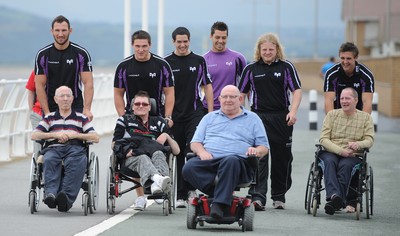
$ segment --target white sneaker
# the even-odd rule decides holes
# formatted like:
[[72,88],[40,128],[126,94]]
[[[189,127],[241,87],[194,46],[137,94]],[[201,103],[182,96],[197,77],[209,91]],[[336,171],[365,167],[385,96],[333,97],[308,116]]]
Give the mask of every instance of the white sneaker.
[[144,196],[141,196],[137,197],[135,201],[135,205],[134,210],[142,211],[146,208],[147,202],[146,198]]
[[159,198],[161,199],[153,199],[155,200],[153,201],[159,205],[163,204],[164,200],[164,199]]
[[178,199],[176,203],[176,208],[186,208],[186,201],[182,199]]
[[188,200],[189,202],[195,198],[198,197],[196,191],[192,190],[188,191]]
[[151,186],[151,193],[154,194],[165,192],[165,193],[169,192],[170,188],[170,184],[171,182],[170,177],[166,176],[162,176],[158,174],[154,174],[152,180],[153,180],[153,184]]
[[274,201],[273,204],[273,208],[276,209],[285,209],[285,203],[284,203],[281,201]]

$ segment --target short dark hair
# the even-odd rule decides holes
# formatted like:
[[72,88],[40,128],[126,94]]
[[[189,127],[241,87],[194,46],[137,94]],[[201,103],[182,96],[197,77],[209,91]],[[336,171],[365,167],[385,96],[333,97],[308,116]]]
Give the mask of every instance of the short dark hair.
[[150,97],[147,91],[145,91],[141,90],[137,92],[134,96],[134,97],[131,101],[130,107],[131,106],[132,106],[134,102],[137,97],[144,97],[148,98],[149,103],[150,101]]
[[52,29],[54,28],[54,24],[57,23],[59,23],[66,22],[68,26],[68,29],[70,29],[70,23],[68,19],[62,15],[57,16],[52,22],[52,26],[51,24]]
[[187,36],[190,41],[190,32],[187,28],[183,27],[177,27],[172,33],[172,38],[175,42],[176,38],[176,36],[179,35],[187,35]]
[[350,42],[346,42],[342,44],[339,49],[339,54],[343,52],[352,52],[354,57],[358,57],[359,51],[357,47],[354,43]]
[[212,36],[215,32],[215,30],[223,31],[227,31],[227,36],[228,34],[228,28],[227,24],[223,22],[218,21],[214,23],[211,27],[211,34]]
[[131,37],[131,42],[132,46],[134,42],[136,39],[147,39],[149,44],[151,45],[151,37],[149,33],[143,30],[139,30],[135,32],[134,32]]

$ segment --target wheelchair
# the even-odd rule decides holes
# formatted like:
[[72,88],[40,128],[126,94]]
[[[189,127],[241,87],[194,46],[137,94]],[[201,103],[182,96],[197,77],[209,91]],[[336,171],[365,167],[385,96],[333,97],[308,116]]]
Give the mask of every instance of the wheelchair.
[[[349,188],[357,193],[357,199],[355,215],[357,220],[359,220],[362,212],[365,210],[367,220],[373,215],[373,168],[367,162],[367,157],[368,149],[364,149],[362,154],[357,157],[362,161],[353,168],[357,171],[352,177],[350,186]],[[317,210],[321,204],[321,192],[325,190],[323,179],[323,169],[321,168],[319,156],[323,148],[321,144],[316,144],[315,159],[313,163],[311,163],[310,170],[308,176],[305,195],[305,209],[307,213],[316,216]],[[365,209],[363,206],[363,197],[365,197]],[[355,188],[353,183],[357,183]]]
[[[187,229],[196,229],[197,225],[204,226],[204,222],[211,224],[232,224],[238,221],[238,225],[242,228],[242,232],[249,231],[253,231],[254,218],[255,210],[251,195],[246,195],[246,197],[242,197],[234,195],[232,201],[228,216],[225,216],[221,219],[216,219],[210,216],[210,205],[213,201],[213,198],[208,196],[204,194],[200,194],[199,196],[188,200],[187,215]],[[235,191],[240,191],[240,188],[244,188],[256,185],[258,178],[258,158],[254,156],[249,156],[247,159],[253,163],[249,164],[256,170],[252,182],[239,184],[235,189]],[[189,159],[196,155],[192,153],[188,153],[186,158]],[[217,179],[214,181],[218,181]]]
[[[111,215],[115,213],[115,202],[117,198],[127,193],[140,187],[144,187],[145,193],[147,195],[147,199],[162,199],[163,203],[162,204],[163,215],[167,216],[172,213],[176,206],[177,182],[177,176],[176,167],[177,169],[176,157],[169,151],[166,156],[167,156],[167,161],[169,168],[169,175],[171,179],[171,188],[169,192],[165,193],[161,193],[152,195],[150,189],[150,185],[142,186],[140,182],[135,179],[140,178],[139,174],[125,167],[120,163],[118,162],[117,157],[113,154],[110,155],[108,168],[107,181],[107,212]],[[132,184],[134,185],[128,188],[123,188],[122,183],[125,181],[134,183]]]
[[[87,216],[89,211],[92,215],[96,211],[98,207],[99,183],[99,169],[98,156],[93,152],[89,152],[89,146],[91,143],[87,142],[83,142],[86,149],[86,156],[88,159],[85,173],[81,187],[83,191],[82,198],[82,206],[85,216]],[[30,185],[28,201],[28,205],[30,209],[31,214],[37,213],[41,201],[44,201],[43,197],[45,196],[44,187],[43,160],[43,155],[39,152],[37,153],[33,153],[32,156],[30,168]]]

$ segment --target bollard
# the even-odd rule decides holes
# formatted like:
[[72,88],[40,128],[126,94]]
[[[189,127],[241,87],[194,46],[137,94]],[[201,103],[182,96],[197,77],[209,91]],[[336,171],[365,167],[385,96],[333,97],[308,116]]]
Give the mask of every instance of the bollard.
[[377,132],[378,128],[377,130],[378,122],[378,93],[376,92],[375,91],[373,95],[372,106],[372,110],[371,115],[373,120],[374,126],[374,131]]
[[309,115],[309,129],[312,130],[317,130],[318,115],[317,108],[317,91],[315,90],[310,90],[309,95],[310,108]]

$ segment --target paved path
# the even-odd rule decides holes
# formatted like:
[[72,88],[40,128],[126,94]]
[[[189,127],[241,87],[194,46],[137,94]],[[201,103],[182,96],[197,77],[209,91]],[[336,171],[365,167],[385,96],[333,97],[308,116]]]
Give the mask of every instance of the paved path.
[[[361,221],[356,221],[354,215],[342,213],[332,216],[327,215],[320,209],[315,218],[307,214],[304,208],[304,198],[306,182],[310,164],[313,160],[314,146],[318,139],[319,131],[308,131],[307,94],[305,94],[298,116],[299,121],[295,126],[293,151],[294,155],[293,170],[293,185],[287,196],[286,210],[273,210],[269,200],[266,212],[256,212],[255,219],[254,231],[245,233],[252,235],[363,235],[397,235],[400,230],[400,207],[397,201],[400,197],[400,164],[399,160],[400,119],[391,119],[381,116],[375,143],[369,155],[369,163],[374,167],[374,189],[375,193],[374,214],[368,221],[363,214]],[[116,217],[109,216],[106,211],[105,185],[107,172],[108,158],[110,151],[111,135],[102,136],[100,144],[93,145],[92,150],[98,154],[100,161],[100,185],[99,208],[95,214],[83,217],[83,212],[80,206],[81,201],[79,197],[69,213],[61,213],[49,209],[41,203],[38,214],[30,215],[28,205],[28,189],[30,158],[22,159],[7,163],[0,163],[0,235],[27,235],[31,234],[40,235],[72,235],[83,232],[79,235],[91,235],[95,232],[107,235],[200,235],[215,233],[226,235],[241,233],[240,229],[236,223],[231,225],[206,225],[195,230],[186,230],[186,209],[177,209],[174,214],[166,217],[162,215],[161,206],[153,204],[143,212],[136,212],[129,208],[132,204],[135,197],[134,193],[127,194],[116,200]],[[319,110],[319,129],[322,122],[323,113],[321,108],[322,104],[318,104]],[[123,221],[106,231],[108,227],[121,221]]]

